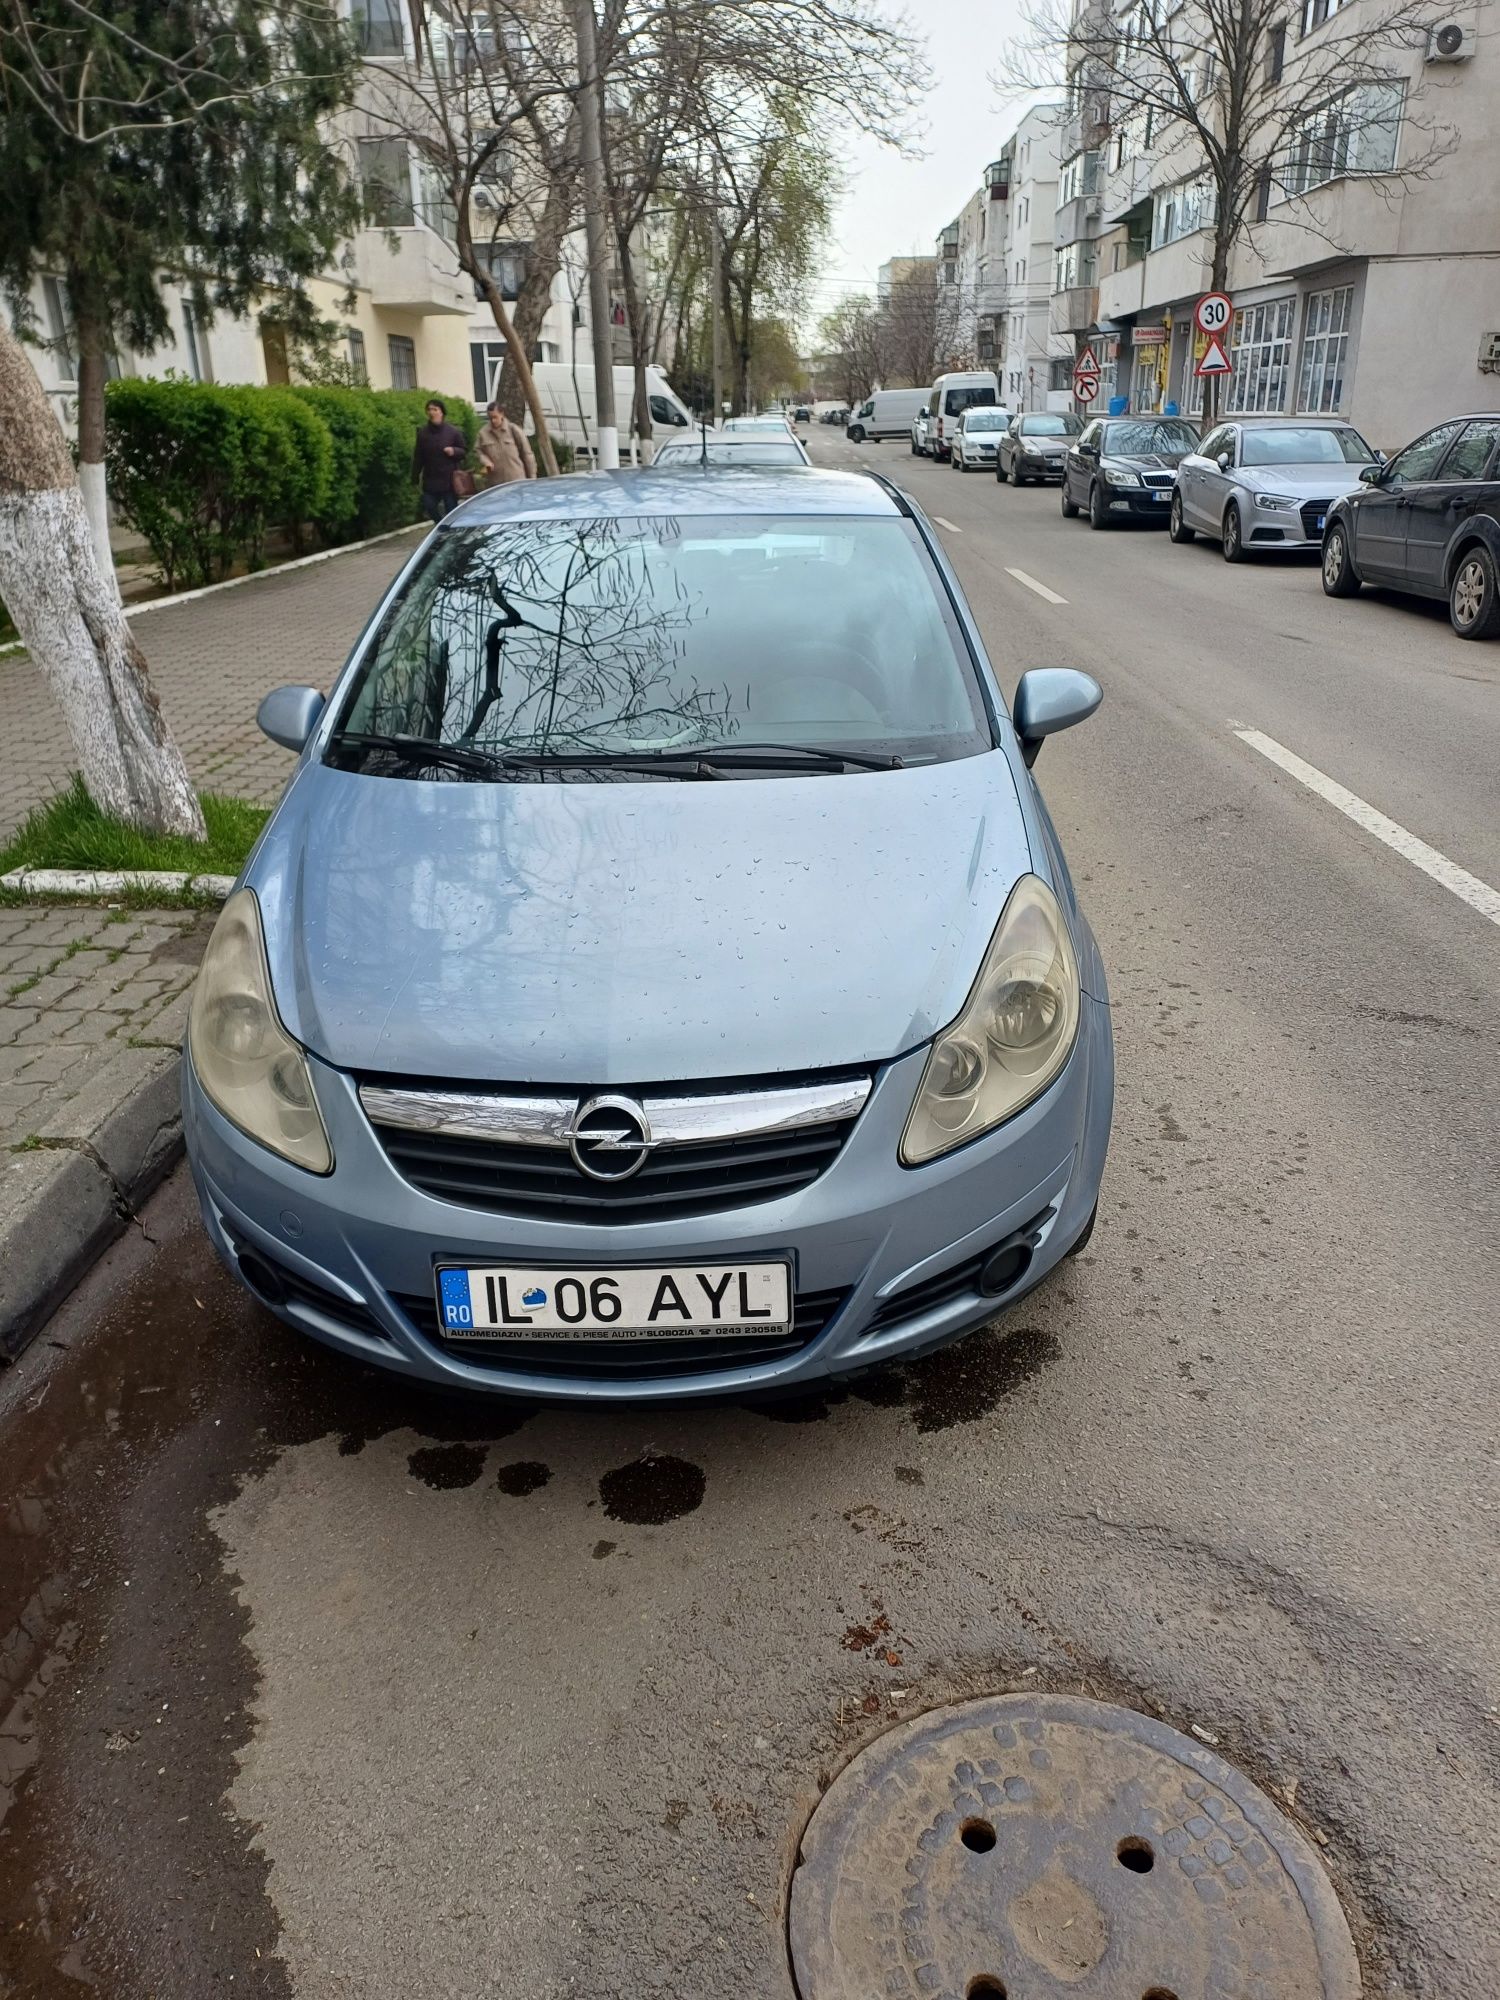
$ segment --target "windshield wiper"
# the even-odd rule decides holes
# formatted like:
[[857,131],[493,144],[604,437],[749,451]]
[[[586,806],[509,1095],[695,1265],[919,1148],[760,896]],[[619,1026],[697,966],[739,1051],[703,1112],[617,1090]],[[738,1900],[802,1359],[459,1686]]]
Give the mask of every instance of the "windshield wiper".
[[492,763],[500,772],[561,770],[607,770],[650,771],[676,778],[718,779],[722,775],[694,752],[684,750],[663,752],[649,751],[588,752],[514,751],[493,753]]
[[480,776],[492,777],[501,774],[502,760],[471,747],[416,735],[396,733],[345,731],[334,738],[329,747],[332,751],[347,747],[390,752],[415,765],[438,765]]
[[691,751],[665,753],[675,755],[691,755],[721,763],[742,763],[751,768],[773,768],[780,763],[812,762],[830,768],[851,766],[871,770],[888,770],[904,768],[902,757],[825,748],[820,746],[752,741],[740,741],[727,744],[696,747]]

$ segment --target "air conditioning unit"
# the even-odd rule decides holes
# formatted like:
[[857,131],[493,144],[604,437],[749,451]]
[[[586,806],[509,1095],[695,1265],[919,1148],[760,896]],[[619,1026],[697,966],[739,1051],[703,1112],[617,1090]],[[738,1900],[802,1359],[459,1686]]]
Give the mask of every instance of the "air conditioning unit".
[[1461,62],[1470,59],[1474,53],[1475,37],[1472,29],[1456,21],[1450,21],[1430,30],[1425,60],[1428,64]]

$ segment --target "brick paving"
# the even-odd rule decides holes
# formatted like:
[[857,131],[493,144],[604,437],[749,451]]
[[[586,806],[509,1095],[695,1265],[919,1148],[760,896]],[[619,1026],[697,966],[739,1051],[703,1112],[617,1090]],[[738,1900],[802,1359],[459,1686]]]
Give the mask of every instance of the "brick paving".
[[[411,533],[298,569],[276,571],[181,605],[134,615],[131,624],[147,658],[162,706],[198,787],[266,803],[273,803],[291,767],[291,756],[262,737],[254,724],[258,702],[270,688],[289,681],[328,687],[388,582],[416,545],[421,529]],[[24,652],[0,656],[0,839],[32,809],[67,783],[73,764],[69,740],[47,687]]]
[[178,1048],[184,1031],[191,985],[212,924],[211,912],[110,910],[91,906],[0,908],[0,1155],[30,1148],[42,1128],[65,1118],[67,1105],[122,1048]]

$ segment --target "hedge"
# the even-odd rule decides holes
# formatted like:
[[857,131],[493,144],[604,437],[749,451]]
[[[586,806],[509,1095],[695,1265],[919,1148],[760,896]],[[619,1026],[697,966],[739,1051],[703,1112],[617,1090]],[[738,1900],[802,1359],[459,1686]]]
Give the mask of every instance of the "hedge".
[[[421,500],[409,470],[416,427],[426,419],[427,392],[344,388],[228,386],[183,381],[124,378],[107,385],[106,444],[111,492],[120,515],[146,538],[168,588],[193,587],[219,579],[239,564],[261,567],[267,533],[280,530],[297,545],[309,527],[327,545],[372,535],[417,519]],[[479,424],[472,403],[445,397],[450,417],[472,445]]]

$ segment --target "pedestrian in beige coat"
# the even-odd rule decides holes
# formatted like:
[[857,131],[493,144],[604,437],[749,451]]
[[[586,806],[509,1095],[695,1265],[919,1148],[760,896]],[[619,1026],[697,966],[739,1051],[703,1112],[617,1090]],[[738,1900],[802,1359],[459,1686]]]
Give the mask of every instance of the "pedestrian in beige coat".
[[536,462],[524,431],[504,414],[498,402],[491,402],[487,409],[487,420],[478,433],[476,449],[484,471],[486,486],[537,478]]

